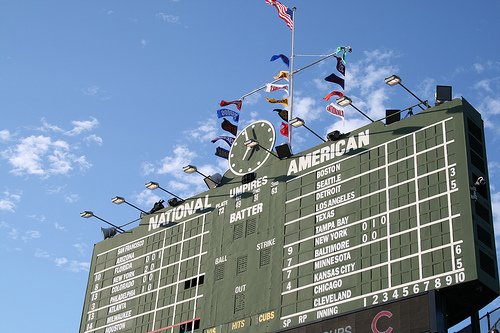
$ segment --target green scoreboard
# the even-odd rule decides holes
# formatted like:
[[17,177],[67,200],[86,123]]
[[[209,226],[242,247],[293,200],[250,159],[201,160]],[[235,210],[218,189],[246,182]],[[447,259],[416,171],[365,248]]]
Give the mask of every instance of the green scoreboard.
[[239,132],[229,154],[229,168],[218,187],[142,218],[140,226],[95,245],[79,333],[228,332],[330,332],[334,333],[369,332],[440,332],[484,306],[499,294],[499,284],[482,119],[466,100],[458,99],[432,108],[391,125],[375,122],[287,158],[279,158],[274,154],[275,130],[268,121],[257,121]]

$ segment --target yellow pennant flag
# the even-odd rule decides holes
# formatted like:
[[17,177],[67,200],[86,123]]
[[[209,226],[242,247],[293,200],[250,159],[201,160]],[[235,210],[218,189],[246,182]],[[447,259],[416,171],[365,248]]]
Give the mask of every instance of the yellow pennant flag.
[[272,104],[278,103],[284,105],[284,106],[288,106],[288,98],[280,99],[282,100],[277,100],[273,98],[267,98],[266,96],[266,100],[270,103],[274,103]]
[[284,79],[288,81],[289,76],[289,72],[287,71],[281,71],[275,76],[273,77],[276,79]]

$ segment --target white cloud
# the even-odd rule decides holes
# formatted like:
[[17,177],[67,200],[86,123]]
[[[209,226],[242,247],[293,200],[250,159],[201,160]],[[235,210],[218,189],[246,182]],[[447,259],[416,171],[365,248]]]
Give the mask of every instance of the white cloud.
[[43,127],[39,128],[42,132],[56,132],[60,133],[65,131],[59,127],[55,125],[53,125],[47,122],[45,118],[41,118],[42,126]]
[[84,138],[84,142],[85,142],[89,145],[93,143],[94,144],[98,144],[96,145],[101,146],[103,142],[103,139],[100,137],[94,134],[92,134]]
[[147,40],[143,39],[142,40],[141,38],[140,43],[143,48],[147,46],[148,42]]
[[36,249],[34,255],[35,257],[40,258],[50,258],[50,254],[46,251],[40,249]]
[[73,260],[71,260],[69,264],[68,269],[69,271],[77,273],[82,271],[84,272],[88,271],[90,267],[90,263],[88,262],[81,262]]
[[483,118],[485,127],[493,130],[499,134],[500,130],[496,122],[496,116],[500,114],[500,97],[488,97],[483,97],[483,100],[477,109],[481,114]]
[[68,131],[64,134],[71,136],[75,136],[80,134],[83,132],[90,131],[97,127],[99,125],[99,121],[95,118],[91,116],[91,120],[78,120],[72,121],[73,127],[74,128]]
[[[149,206],[153,207],[154,203],[158,202],[161,198],[161,197],[155,194],[152,190],[147,189],[142,191],[134,197],[136,197],[136,199],[137,203],[144,206]],[[159,189],[155,190],[160,192],[163,196],[168,195],[168,194],[164,192]]]
[[88,271],[90,267],[90,263],[86,262],[81,262],[74,260],[70,260],[65,257],[54,258],[54,262],[57,267],[60,267],[76,273],[83,271]]
[[100,88],[99,86],[93,85],[85,88],[84,88],[81,90],[84,95],[91,96],[95,96],[99,94]]
[[37,221],[38,222],[44,222],[46,221],[46,217],[42,214],[43,215],[32,214],[34,215],[28,215],[28,217]]
[[485,66],[483,64],[479,63],[474,63],[473,66],[474,70],[479,74],[483,72],[485,70]]
[[492,81],[491,79],[484,79],[479,81],[474,85],[475,90],[476,89],[483,90],[486,92],[491,93],[492,91],[491,85]]
[[16,205],[20,200],[22,195],[18,194],[10,193],[9,191],[5,191],[3,192],[3,196],[4,197],[0,198],[0,210],[8,211],[10,212],[14,212],[15,210]]
[[20,234],[18,230],[14,228],[11,228],[8,232],[9,239],[10,238],[14,240],[17,240],[19,236],[19,234]]
[[162,159],[159,166],[155,169],[158,174],[174,174],[181,175],[183,171],[182,172],[182,167],[188,165],[197,155],[194,151],[183,145],[174,147],[173,156],[167,156]]
[[9,212],[14,212],[15,208],[15,203],[14,203],[11,201],[4,199],[0,199],[0,210],[11,211]]
[[320,118],[321,114],[323,110],[323,107],[318,107],[315,99],[308,97],[296,97],[294,101],[294,117],[299,117],[305,120],[306,122],[315,120]]
[[54,226],[56,230],[63,231],[66,229],[64,226],[56,222],[55,224],[54,222]]
[[64,198],[67,203],[74,203],[79,201],[79,195],[77,194],[68,194],[70,195],[66,195],[65,198]]
[[0,130],[0,141],[9,141],[11,137],[11,134],[9,130],[3,129],[5,130]]
[[86,160],[85,156],[76,156],[72,153],[70,144],[61,140],[53,140],[49,137],[41,135],[25,137],[21,139],[17,144],[0,153],[2,157],[8,160],[12,167],[11,172],[16,175],[36,175],[44,177],[57,174],[66,174],[73,169],[73,164],[78,165],[81,170],[89,169],[90,165]]
[[155,172],[156,169],[154,164],[150,162],[143,162],[141,166],[141,173],[144,175],[149,175]]
[[162,21],[173,24],[179,23],[180,18],[181,17],[170,14],[168,14],[161,12],[160,12],[156,14],[156,17],[160,18]]
[[34,230],[27,230],[21,238],[24,242],[26,242],[33,239],[38,239],[42,236],[41,235],[40,231]]
[[55,262],[56,266],[60,267],[68,263],[68,259],[65,257],[54,258],[54,264]]
[[326,128],[325,135],[335,130],[339,130],[342,133],[347,133],[366,125],[367,125],[367,120],[363,118],[364,119],[358,118],[346,118],[345,121],[340,120],[332,124],[328,127]]
[[88,246],[87,244],[83,243],[77,243],[73,244],[73,246],[77,251],[79,254],[83,256],[87,252]]
[[493,214],[494,227],[495,233],[495,237],[496,239],[500,239],[500,192],[493,192],[491,196],[491,202]]
[[217,136],[218,126],[218,120],[214,117],[212,117],[207,120],[198,123],[198,127],[194,129],[183,132],[190,137],[198,141],[205,143],[213,139]]
[[244,98],[242,106],[242,108],[245,108],[245,106],[249,106],[254,105],[262,101],[262,94],[257,92]]
[[16,174],[22,174],[26,173],[30,174],[43,175],[45,172],[42,166],[42,156],[46,154],[49,149],[51,142],[51,138],[44,136],[31,136],[22,139],[20,143],[13,149],[7,151],[2,154],[7,157],[10,163],[15,168],[11,171]]

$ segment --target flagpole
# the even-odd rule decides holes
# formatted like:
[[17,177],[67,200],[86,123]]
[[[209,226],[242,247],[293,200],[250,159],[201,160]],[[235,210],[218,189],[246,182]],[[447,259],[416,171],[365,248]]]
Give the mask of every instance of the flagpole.
[[295,34],[296,18],[296,7],[292,7],[293,15],[293,24],[292,28],[291,49],[291,54],[290,75],[289,82],[290,84],[289,89],[290,87],[289,96],[290,106],[290,110],[288,120],[288,133],[290,149],[292,148],[292,126],[289,125],[290,120],[293,119],[293,104],[294,70],[294,62],[295,58],[294,45]]

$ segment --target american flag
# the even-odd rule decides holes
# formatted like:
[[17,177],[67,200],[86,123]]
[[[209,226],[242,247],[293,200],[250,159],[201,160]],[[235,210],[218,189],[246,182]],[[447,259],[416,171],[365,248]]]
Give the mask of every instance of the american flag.
[[275,6],[278,12],[278,16],[286,22],[287,26],[291,29],[293,29],[293,10],[290,9],[276,0],[264,0],[269,4]]

